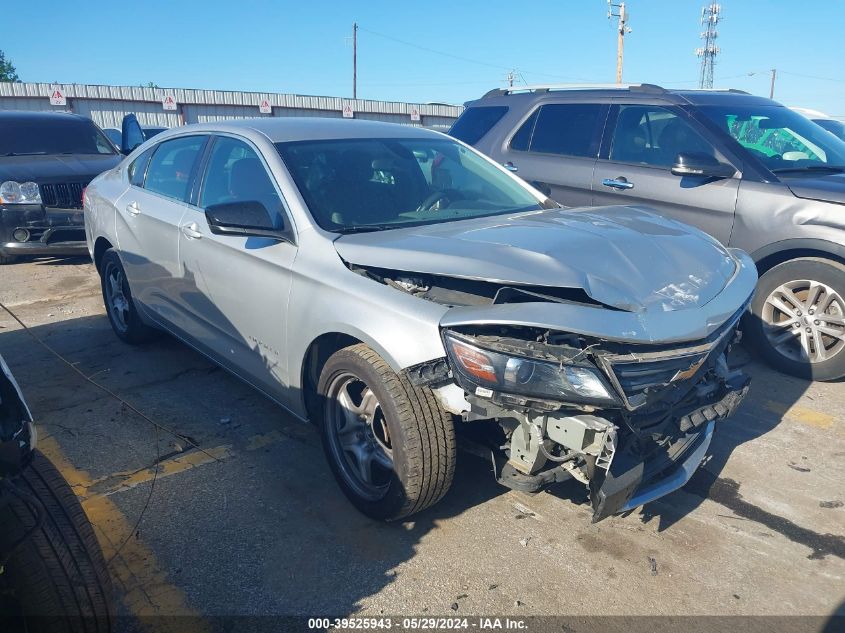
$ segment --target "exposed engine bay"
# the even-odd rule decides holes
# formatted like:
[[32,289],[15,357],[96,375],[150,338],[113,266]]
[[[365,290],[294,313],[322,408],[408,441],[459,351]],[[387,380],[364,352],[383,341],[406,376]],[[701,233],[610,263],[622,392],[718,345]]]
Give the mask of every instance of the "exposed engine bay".
[[[469,406],[457,413],[466,422],[493,421],[498,428],[489,441],[499,482],[514,489],[533,493],[550,484],[574,478],[588,486],[596,520],[634,508],[683,486],[705,456],[716,421],[731,416],[746,395],[749,379],[740,371],[730,369],[727,359],[732,344],[738,339],[737,325],[745,306],[704,340],[679,344],[633,344],[541,328],[507,325],[469,325],[443,328],[441,333],[447,357],[406,369],[412,382],[434,388],[451,383],[459,385]],[[351,267],[358,272],[414,296],[451,306],[490,305],[505,303],[574,303],[613,310],[592,300],[582,289],[515,287],[488,282]]]

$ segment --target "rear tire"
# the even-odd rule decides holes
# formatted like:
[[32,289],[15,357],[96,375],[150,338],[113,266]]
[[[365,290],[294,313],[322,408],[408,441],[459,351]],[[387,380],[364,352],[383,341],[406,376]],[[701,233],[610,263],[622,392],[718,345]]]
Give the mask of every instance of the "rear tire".
[[157,331],[144,323],[141,319],[134,302],[128,280],[118,254],[114,249],[110,248],[104,254],[100,264],[102,293],[107,315],[114,332],[122,341],[135,345],[148,341],[155,337]]
[[[0,626],[4,630],[40,633],[106,633],[112,630],[112,586],[106,563],[92,527],[76,496],[61,474],[43,454],[35,450],[31,464],[13,482],[19,489],[40,501],[44,509],[43,523],[13,553],[0,577],[0,589],[4,595],[2,617],[9,626]],[[7,503],[0,511],[0,551],[5,552],[35,525],[35,515],[30,505],[5,491]]]
[[772,268],[760,277],[751,307],[751,314],[746,317],[744,330],[756,352],[775,369],[802,378],[821,381],[834,380],[845,376],[845,268],[841,263],[821,258],[800,258],[783,263]]
[[[320,404],[319,424],[324,450],[335,477],[342,490],[356,508],[366,515],[379,520],[397,520],[414,514],[438,502],[448,491],[454,475],[456,447],[453,421],[450,415],[441,409],[430,389],[413,386],[404,376],[397,375],[379,355],[363,343],[339,351],[330,357],[323,368],[318,385]],[[369,466],[369,481],[366,476],[367,466],[360,465],[365,461]]]

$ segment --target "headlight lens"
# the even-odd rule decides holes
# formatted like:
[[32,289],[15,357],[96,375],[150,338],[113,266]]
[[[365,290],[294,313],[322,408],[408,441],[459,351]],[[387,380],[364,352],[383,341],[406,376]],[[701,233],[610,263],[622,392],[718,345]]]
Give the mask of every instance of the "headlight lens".
[[619,403],[618,399],[596,369],[587,366],[560,364],[510,355],[481,348],[451,334],[447,333],[444,337],[452,368],[458,375],[459,382],[468,382],[482,389],[474,391],[479,395],[484,395],[484,390],[508,393],[560,401],[599,404]]
[[42,202],[38,185],[34,182],[29,182],[19,183],[15,181],[5,181],[0,186],[0,203],[7,204],[40,204]]

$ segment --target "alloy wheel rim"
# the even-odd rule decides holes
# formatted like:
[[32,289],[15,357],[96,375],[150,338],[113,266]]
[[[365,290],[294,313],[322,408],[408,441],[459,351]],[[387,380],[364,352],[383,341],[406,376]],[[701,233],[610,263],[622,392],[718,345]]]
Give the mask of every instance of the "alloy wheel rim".
[[129,310],[129,303],[124,292],[124,285],[125,281],[123,272],[117,267],[110,264],[106,272],[106,290],[107,306],[114,322],[122,332],[126,330],[128,326]]
[[346,372],[335,378],[328,389],[329,401],[327,409],[330,448],[345,480],[358,495],[369,500],[377,500],[383,497],[389,486],[394,471],[392,443],[386,419],[377,397],[370,387],[356,375]]
[[786,358],[800,362],[820,363],[831,359],[845,350],[845,301],[841,295],[828,285],[814,280],[794,280],[781,285],[771,292],[763,306],[762,317],[766,338],[773,349]]

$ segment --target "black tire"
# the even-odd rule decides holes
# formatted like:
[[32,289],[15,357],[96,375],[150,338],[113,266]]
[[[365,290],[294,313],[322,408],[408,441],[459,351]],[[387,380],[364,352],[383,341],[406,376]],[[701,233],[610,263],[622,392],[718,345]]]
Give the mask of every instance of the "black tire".
[[17,259],[17,257],[13,255],[4,255],[0,254],[0,265],[4,265],[14,263]]
[[[149,341],[156,336],[157,331],[144,323],[141,319],[134,303],[128,281],[118,253],[113,249],[108,249],[104,254],[100,264],[102,293],[107,316],[114,332],[122,341],[135,345]],[[113,302],[112,290],[108,287],[109,279],[118,274],[123,298],[125,302],[125,308],[121,316],[117,316]]]
[[[379,520],[397,520],[414,514],[438,502],[450,488],[454,474],[456,450],[454,427],[451,416],[440,408],[430,389],[415,387],[405,377],[396,374],[378,354],[364,344],[357,344],[337,352],[328,359],[322,370],[318,385],[320,404],[319,424],[324,450],[332,470],[343,492],[356,508],[366,515]],[[376,498],[363,497],[350,482],[341,462],[344,456],[333,449],[333,419],[330,412],[334,400],[330,389],[339,376],[355,375],[371,389],[377,398],[388,430],[392,447],[393,472],[389,473],[384,492]]]
[[[769,365],[782,372],[805,379],[824,381],[839,379],[845,375],[845,349],[834,353],[829,359],[816,362],[803,361],[798,358],[788,356],[777,349],[766,336],[765,313],[767,300],[776,290],[785,284],[796,284],[804,280],[810,280],[828,286],[841,298],[845,299],[845,266],[837,262],[821,258],[800,258],[777,265],[761,276],[751,307],[751,314],[746,316],[744,327],[745,333],[752,347]],[[796,331],[813,325],[820,315],[816,314],[811,315],[805,311],[801,315],[797,327],[792,323]],[[827,344],[831,345],[834,339],[826,338]],[[827,310],[840,310],[839,306]],[[802,291],[796,290],[799,299]],[[811,319],[807,324],[803,319]]]
[[[10,611],[10,605],[17,607],[16,613],[3,613],[5,617],[23,616],[22,620],[12,620],[11,630],[25,622],[21,630],[36,633],[106,633],[112,630],[112,586],[106,563],[92,527],[76,496],[61,474],[43,454],[35,450],[31,464],[12,482],[23,493],[38,500],[43,506],[43,523],[16,549],[6,564],[0,582],[5,597],[3,610]],[[0,551],[5,552],[36,525],[36,515],[30,504],[4,490],[8,502],[0,515]]]

